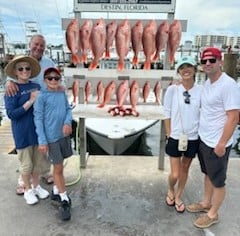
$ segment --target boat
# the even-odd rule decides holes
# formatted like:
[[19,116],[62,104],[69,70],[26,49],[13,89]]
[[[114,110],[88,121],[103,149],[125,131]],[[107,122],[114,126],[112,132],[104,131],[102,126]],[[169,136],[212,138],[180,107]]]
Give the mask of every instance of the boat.
[[125,152],[144,132],[149,128],[156,124],[159,120],[137,120],[133,119],[129,120],[117,119],[107,119],[86,118],[86,130],[89,135],[104,151],[110,155],[119,155]]
[[124,117],[116,116],[112,117],[107,111],[111,105],[108,105],[102,109],[98,109],[95,104],[77,104],[74,108],[72,112],[75,120],[84,119],[84,127],[80,127],[80,129],[85,129],[89,135],[104,151],[110,155],[120,155],[130,147],[146,130],[156,124],[159,120],[163,119],[163,106],[149,105],[139,105],[138,108],[139,113],[139,117],[128,116]]
[[[125,151],[149,128],[164,118],[163,106],[160,104],[156,104],[153,89],[157,81],[161,80],[162,89],[166,87],[174,76],[176,71],[166,71],[162,70],[159,78],[159,71],[126,70],[122,72],[120,72],[115,69],[98,69],[93,71],[89,71],[85,68],[65,68],[64,72],[65,80],[68,88],[71,88],[73,81],[78,79],[79,83],[79,102],[72,111],[75,120],[84,119],[84,123],[80,124],[80,129],[84,129],[95,142],[107,153],[111,155],[120,155]],[[142,88],[147,79],[150,83],[152,89],[145,104],[141,96],[139,99],[137,110],[140,116],[128,115],[122,117],[119,115],[113,116],[108,112],[116,103],[116,98],[114,95],[110,103],[101,108],[97,107],[96,96],[96,88],[98,81],[102,81],[106,85],[114,79],[118,85],[123,79],[129,80],[129,85],[133,80],[137,80],[141,88]],[[85,83],[90,80],[92,87],[92,93],[87,104],[84,99]],[[86,143],[85,136],[79,139],[84,149]],[[128,107],[130,106],[128,97],[125,105]]]

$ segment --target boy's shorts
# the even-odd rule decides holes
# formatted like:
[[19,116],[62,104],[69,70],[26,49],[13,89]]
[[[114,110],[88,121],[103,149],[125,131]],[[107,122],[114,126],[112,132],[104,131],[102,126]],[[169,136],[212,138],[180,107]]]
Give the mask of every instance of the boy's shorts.
[[72,153],[71,140],[69,136],[67,137],[65,137],[53,143],[50,143],[49,146],[49,150],[48,157],[49,161],[53,164],[62,164],[64,159],[69,157],[72,156],[73,152]]

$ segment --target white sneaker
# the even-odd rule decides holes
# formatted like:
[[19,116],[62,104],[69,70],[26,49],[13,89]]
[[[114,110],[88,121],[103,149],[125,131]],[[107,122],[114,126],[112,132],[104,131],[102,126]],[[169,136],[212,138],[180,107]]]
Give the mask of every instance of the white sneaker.
[[41,187],[39,184],[36,188],[33,188],[33,190],[34,194],[40,198],[41,199],[45,199],[49,196],[49,192]]
[[32,205],[37,203],[38,201],[38,199],[35,195],[32,189],[28,189],[30,190],[24,192],[24,197],[26,201],[27,204]]

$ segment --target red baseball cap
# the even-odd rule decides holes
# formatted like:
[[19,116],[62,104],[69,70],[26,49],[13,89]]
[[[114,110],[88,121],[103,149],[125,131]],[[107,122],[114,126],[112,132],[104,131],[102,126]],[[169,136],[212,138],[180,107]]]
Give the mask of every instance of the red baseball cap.
[[204,59],[206,57],[211,56],[221,60],[222,59],[222,55],[221,51],[217,48],[211,47],[207,47],[209,48],[204,49],[201,55],[201,59]]
[[57,73],[60,77],[61,75],[61,74],[59,70],[56,68],[54,67],[51,67],[47,68],[44,72],[44,77],[50,73],[53,72]]

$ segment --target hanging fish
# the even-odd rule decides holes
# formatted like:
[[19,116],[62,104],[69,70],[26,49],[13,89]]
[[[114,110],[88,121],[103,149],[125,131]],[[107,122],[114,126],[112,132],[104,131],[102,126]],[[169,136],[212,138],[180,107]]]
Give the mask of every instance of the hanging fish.
[[113,44],[115,37],[117,29],[117,22],[118,21],[115,20],[111,21],[111,22],[107,24],[106,29],[106,35],[107,33],[106,41],[106,45],[105,58],[110,58],[110,50]]
[[130,98],[131,110],[131,114],[135,116],[138,116],[139,114],[136,109],[136,106],[138,102],[139,98],[139,94],[140,90],[138,82],[135,80],[131,83],[130,90]]
[[131,39],[131,28],[128,19],[126,19],[122,21],[118,26],[116,34],[116,50],[119,58],[118,61],[117,70],[121,71],[124,70],[125,66],[124,64],[124,60],[127,55],[129,51]]
[[104,86],[102,81],[100,80],[97,85],[97,102],[102,102],[103,97],[104,93]]
[[123,80],[125,81],[122,81],[119,85],[117,89],[116,97],[117,101],[117,106],[121,108],[122,108],[125,102],[129,91],[129,87],[128,80]]
[[78,23],[77,19],[72,19],[74,20],[71,20],[67,27],[65,37],[66,35],[66,43],[69,50],[71,51],[72,55],[72,63],[75,65],[79,64],[81,62],[79,56],[78,57],[79,45],[79,36],[78,27]]
[[131,29],[131,39],[132,47],[134,54],[134,56],[132,62],[133,66],[137,66],[138,62],[138,55],[139,53],[142,49],[142,42],[143,28],[143,24],[141,20],[138,20],[135,24]]
[[104,98],[102,103],[97,106],[100,108],[102,108],[103,107],[111,101],[112,97],[115,92],[116,88],[116,84],[115,81],[111,81],[107,86],[104,92]]
[[155,63],[158,59],[162,50],[166,48],[169,36],[169,26],[168,21],[164,20],[159,26],[157,31],[156,38],[156,52],[153,58],[153,60]]
[[93,24],[92,20],[86,19],[80,27],[79,31],[80,41],[81,58],[81,62],[86,63],[87,63],[87,54],[90,49],[90,37],[92,29]]
[[160,97],[161,89],[161,85],[160,81],[157,81],[154,87],[154,91],[153,89],[155,96],[155,101],[159,106],[160,102]]
[[143,90],[143,102],[146,103],[148,97],[150,92],[150,83],[151,82],[147,81],[144,83]]
[[169,61],[171,64],[172,65],[174,64],[174,60],[175,54],[180,44],[182,32],[181,22],[178,20],[174,20],[171,24],[169,28],[169,37],[168,41],[169,51]]
[[90,38],[91,47],[93,56],[93,59],[88,69],[91,70],[97,68],[99,61],[103,55],[105,51],[106,41],[106,25],[104,19],[100,18],[102,19],[97,20],[93,26]]
[[89,102],[89,98],[91,94],[92,86],[90,81],[87,81],[85,85],[85,102],[88,103]]
[[151,58],[154,53],[155,53],[156,47],[156,34],[157,28],[156,21],[154,20],[150,20],[145,26],[143,32],[143,49],[145,57],[144,68],[146,70],[150,70],[151,68]]
[[73,97],[72,106],[75,106],[77,104],[77,100],[79,93],[79,84],[78,80],[74,80],[72,87],[72,93]]

